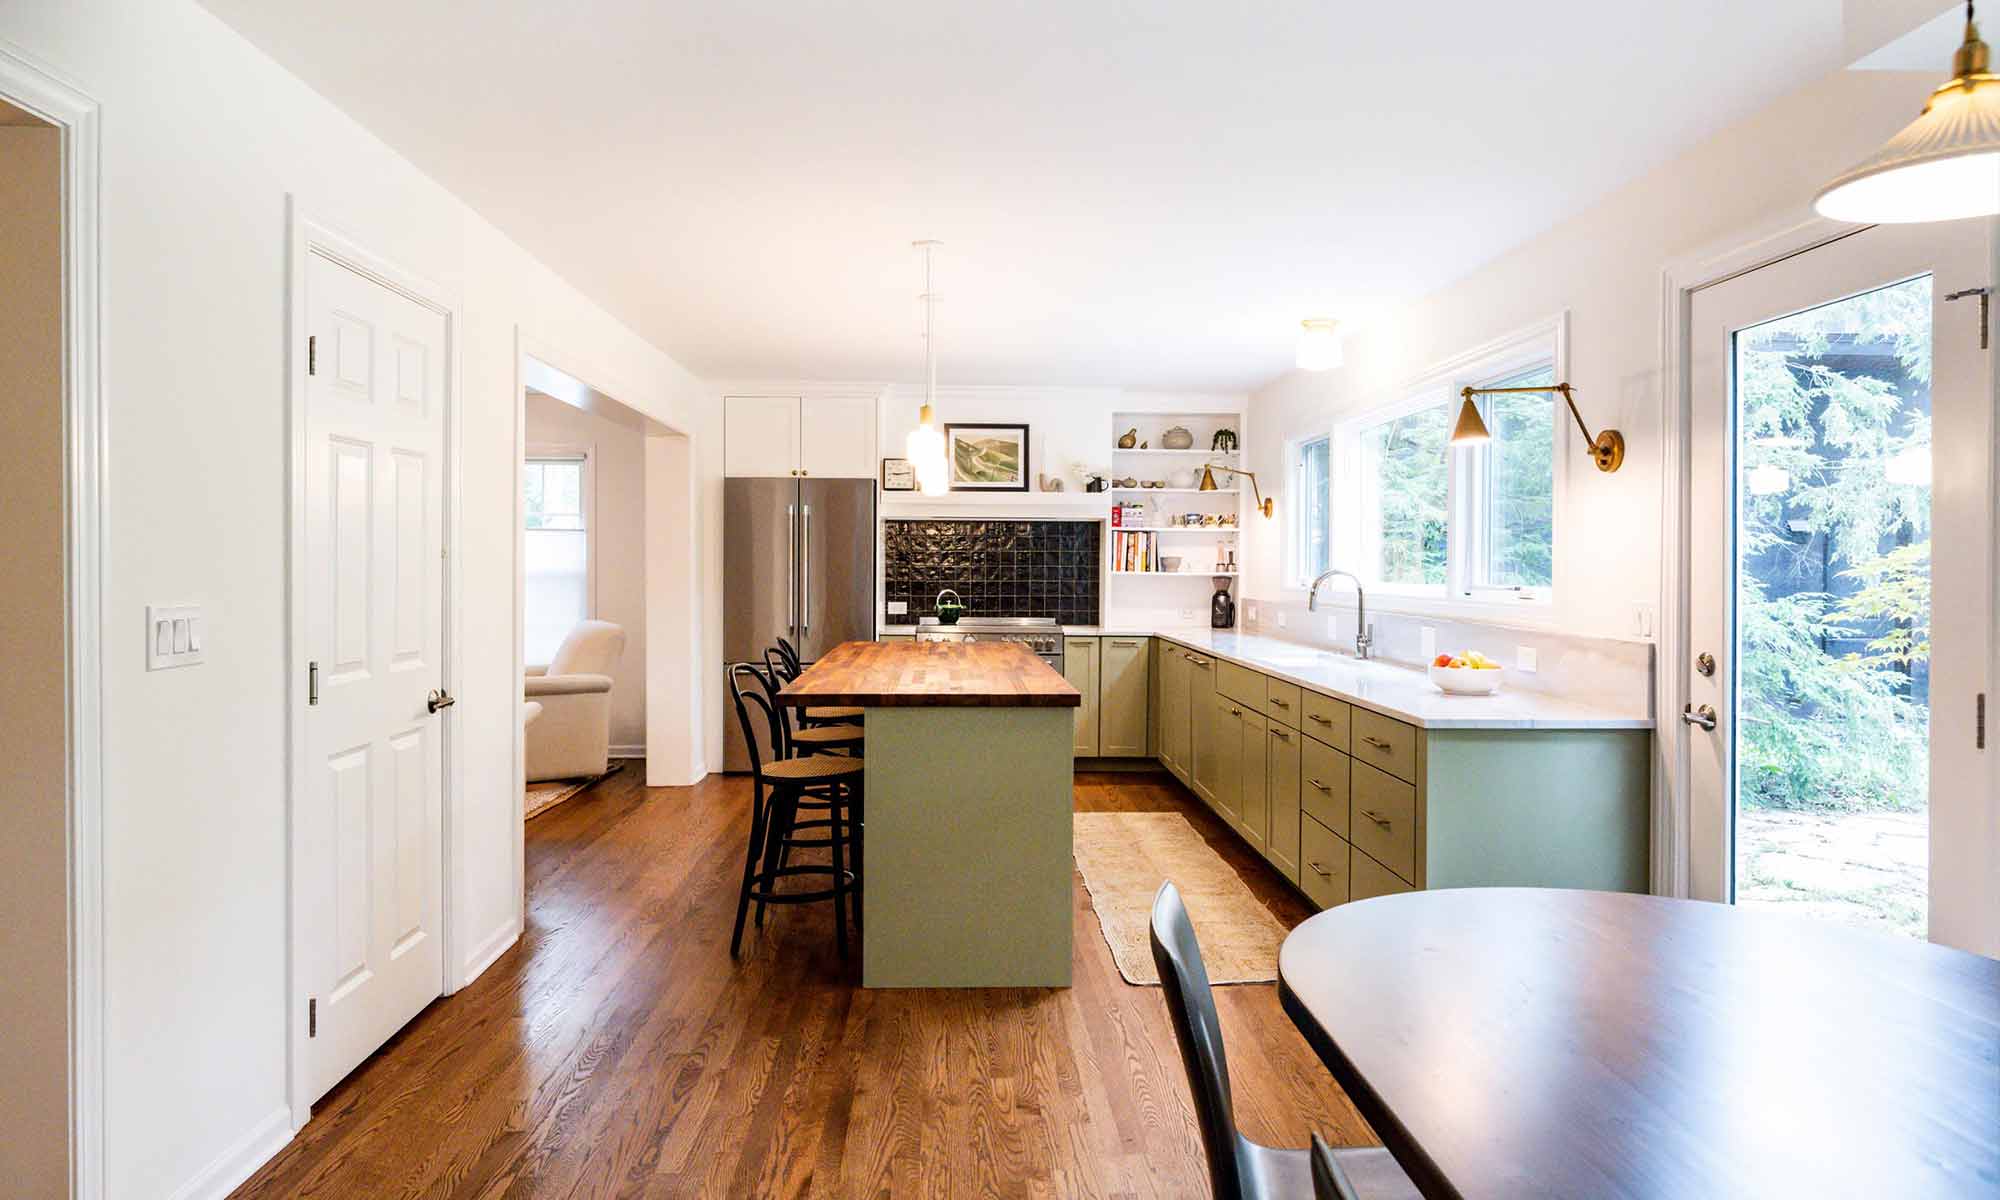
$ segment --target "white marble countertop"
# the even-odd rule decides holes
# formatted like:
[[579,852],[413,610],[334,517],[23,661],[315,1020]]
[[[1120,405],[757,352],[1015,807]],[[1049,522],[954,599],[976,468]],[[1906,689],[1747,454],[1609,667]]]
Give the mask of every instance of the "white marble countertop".
[[[1505,686],[1492,697],[1443,694],[1421,670],[1383,662],[1358,660],[1349,655],[1263,635],[1195,626],[1174,627],[1129,623],[1062,627],[1066,636],[1155,636],[1424,728],[1446,730],[1520,730],[1653,729],[1655,721],[1642,709],[1627,712],[1609,704],[1580,702],[1556,695]],[[910,634],[911,627],[883,626],[883,633]]]

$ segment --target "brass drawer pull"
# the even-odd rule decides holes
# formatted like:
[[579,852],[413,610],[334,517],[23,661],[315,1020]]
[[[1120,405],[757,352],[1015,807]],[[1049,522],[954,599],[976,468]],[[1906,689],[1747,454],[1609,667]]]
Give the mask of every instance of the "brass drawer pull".
[[1242,709],[1233,706],[1230,710],[1230,714],[1233,716],[1241,716],[1243,711]]
[[1288,709],[1290,706],[1287,701],[1275,698],[1270,698],[1269,703],[1275,706]]
[[1325,726],[1330,726],[1332,723],[1331,719],[1323,715],[1316,713],[1308,713],[1308,719]]
[[1392,821],[1383,817],[1372,811],[1367,810],[1363,810],[1362,815],[1380,827],[1386,829],[1391,828]]
[[1325,878],[1330,878],[1330,872],[1320,863],[1316,861],[1309,861],[1307,865],[1317,874]]
[[1386,742],[1369,735],[1363,735],[1360,740],[1370,746],[1379,750],[1386,752],[1392,749],[1391,745]]
[[1325,784],[1316,778],[1309,778],[1307,782],[1316,789],[1326,793],[1330,794],[1330,788]]
[[1289,734],[1282,730],[1273,729],[1270,732],[1275,736],[1283,740],[1289,741]]
[[1138,647],[1139,643],[1135,641],[1123,640],[1113,640],[1111,644],[1115,647],[1134,648]]

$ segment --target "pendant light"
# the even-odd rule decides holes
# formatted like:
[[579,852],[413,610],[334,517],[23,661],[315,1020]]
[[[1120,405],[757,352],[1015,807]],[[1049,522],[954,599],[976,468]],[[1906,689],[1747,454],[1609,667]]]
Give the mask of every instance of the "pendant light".
[[933,325],[937,297],[933,284],[933,251],[942,243],[935,240],[921,240],[912,244],[923,251],[925,262],[925,289],[922,295],[925,311],[926,381],[925,399],[920,409],[918,425],[906,437],[905,456],[912,465],[922,494],[929,496],[945,495],[950,488],[946,467],[944,437],[935,417],[936,359]]
[[1298,339],[1295,362],[1299,368],[1310,371],[1321,371],[1341,366],[1344,360],[1343,350],[1337,330],[1338,321],[1330,318],[1309,318],[1301,321],[1301,332]]
[[1988,47],[1980,38],[1968,0],[1964,38],[1953,59],[1953,77],[1933,92],[1921,115],[1872,156],[1831,181],[1815,198],[1814,209],[1823,217],[1859,223],[1910,223],[2000,214],[2000,76],[1990,72]]

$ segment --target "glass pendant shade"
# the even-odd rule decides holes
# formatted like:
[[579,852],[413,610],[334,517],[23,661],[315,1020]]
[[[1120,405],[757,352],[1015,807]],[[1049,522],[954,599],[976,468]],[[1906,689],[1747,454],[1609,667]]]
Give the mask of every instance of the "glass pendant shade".
[[905,456],[913,466],[922,495],[938,496],[948,493],[949,481],[946,469],[944,437],[935,420],[932,408],[928,403],[921,407],[919,423],[906,437]]
[[1450,439],[1452,445],[1463,445],[1484,443],[1491,441],[1491,435],[1474,401],[1469,397],[1464,400]]
[[1910,223],[1948,220],[2000,214],[2000,76],[1988,71],[1988,50],[1968,15],[1965,39],[1954,59],[1954,77],[1933,93],[1922,114],[1872,156],[1831,181],[1815,198],[1814,208],[1822,217],[1860,223]]
[[1321,371],[1341,366],[1344,358],[1341,342],[1337,332],[1337,322],[1330,319],[1315,318],[1302,321],[1295,361],[1300,370]]

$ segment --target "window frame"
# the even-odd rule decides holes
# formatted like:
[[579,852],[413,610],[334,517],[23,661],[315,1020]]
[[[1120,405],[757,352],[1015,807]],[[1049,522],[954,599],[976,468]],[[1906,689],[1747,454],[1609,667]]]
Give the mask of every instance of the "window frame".
[[[1393,607],[1422,612],[1463,613],[1490,619],[1502,613],[1537,621],[1550,619],[1564,582],[1563,556],[1565,503],[1573,453],[1571,419],[1559,396],[1552,395],[1551,581],[1547,587],[1523,588],[1491,585],[1480,578],[1490,513],[1480,503],[1491,467],[1491,446],[1447,447],[1446,566],[1444,583],[1436,585],[1366,581],[1371,600],[1379,594]],[[1493,340],[1439,364],[1397,390],[1397,399],[1361,410],[1339,422],[1334,429],[1334,563],[1364,563],[1362,519],[1367,510],[1362,493],[1362,434],[1384,422],[1444,404],[1455,423],[1462,388],[1489,386],[1546,362],[1558,382],[1568,377],[1566,312]],[[1490,415],[1490,399],[1476,399],[1483,419]]]
[[1287,586],[1301,590],[1308,588],[1319,572],[1306,563],[1307,519],[1308,505],[1305,498],[1304,455],[1308,448],[1321,442],[1327,445],[1326,493],[1324,497],[1327,520],[1325,529],[1328,565],[1333,566],[1338,524],[1334,502],[1338,475],[1335,437],[1331,429],[1290,439],[1285,445],[1288,493],[1297,499],[1290,506],[1291,516],[1286,535],[1285,566]]
[[[523,539],[522,583],[525,584],[525,538],[543,530],[529,528],[525,489],[526,467],[540,463],[581,463],[580,503],[584,537],[585,610],[582,619],[591,620],[598,617],[598,577],[599,551],[595,499],[595,446],[588,443],[537,443],[528,444],[522,459],[520,495],[520,517],[517,535]],[[521,619],[526,627],[525,608]]]

